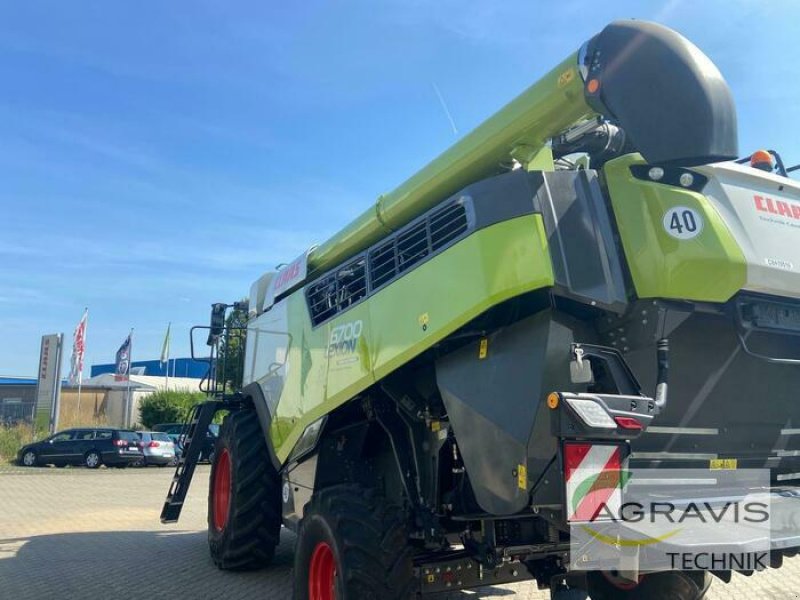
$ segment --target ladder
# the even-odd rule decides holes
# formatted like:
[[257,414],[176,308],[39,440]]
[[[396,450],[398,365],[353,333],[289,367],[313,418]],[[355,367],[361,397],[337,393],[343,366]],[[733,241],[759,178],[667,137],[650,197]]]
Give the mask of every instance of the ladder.
[[191,481],[205,441],[209,426],[218,411],[238,407],[239,403],[226,402],[213,400],[200,403],[193,407],[188,423],[183,428],[183,452],[175,471],[160,517],[161,523],[173,523],[178,521]]

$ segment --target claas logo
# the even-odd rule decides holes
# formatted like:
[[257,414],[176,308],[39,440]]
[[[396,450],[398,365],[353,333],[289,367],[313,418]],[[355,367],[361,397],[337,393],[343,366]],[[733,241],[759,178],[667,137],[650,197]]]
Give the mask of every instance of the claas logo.
[[765,212],[800,220],[800,205],[780,200],[775,200],[769,197],[754,195],[754,201],[756,209],[761,212]]

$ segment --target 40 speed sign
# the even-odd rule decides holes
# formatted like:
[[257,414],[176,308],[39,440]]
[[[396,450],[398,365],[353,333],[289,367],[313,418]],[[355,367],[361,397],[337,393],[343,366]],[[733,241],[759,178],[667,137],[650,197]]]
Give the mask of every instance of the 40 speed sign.
[[663,226],[666,232],[674,238],[683,240],[692,239],[701,233],[704,223],[701,213],[691,208],[683,206],[678,206],[669,209],[665,214],[663,220]]

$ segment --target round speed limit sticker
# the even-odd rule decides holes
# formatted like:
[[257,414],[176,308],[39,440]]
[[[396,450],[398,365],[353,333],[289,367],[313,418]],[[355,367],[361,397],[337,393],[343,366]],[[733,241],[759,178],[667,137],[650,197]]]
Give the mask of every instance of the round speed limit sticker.
[[702,231],[704,223],[702,215],[696,210],[683,206],[670,208],[665,214],[663,220],[663,226],[666,232],[671,236],[677,239],[685,240],[694,238]]

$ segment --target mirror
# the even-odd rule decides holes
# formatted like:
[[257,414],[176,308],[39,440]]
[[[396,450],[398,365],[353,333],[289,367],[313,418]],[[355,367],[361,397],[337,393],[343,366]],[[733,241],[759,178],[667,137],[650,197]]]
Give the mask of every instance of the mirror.
[[207,345],[211,346],[215,344],[220,335],[223,333],[225,325],[225,315],[228,305],[223,303],[216,303],[212,305],[212,309],[210,323],[210,329],[207,341]]

